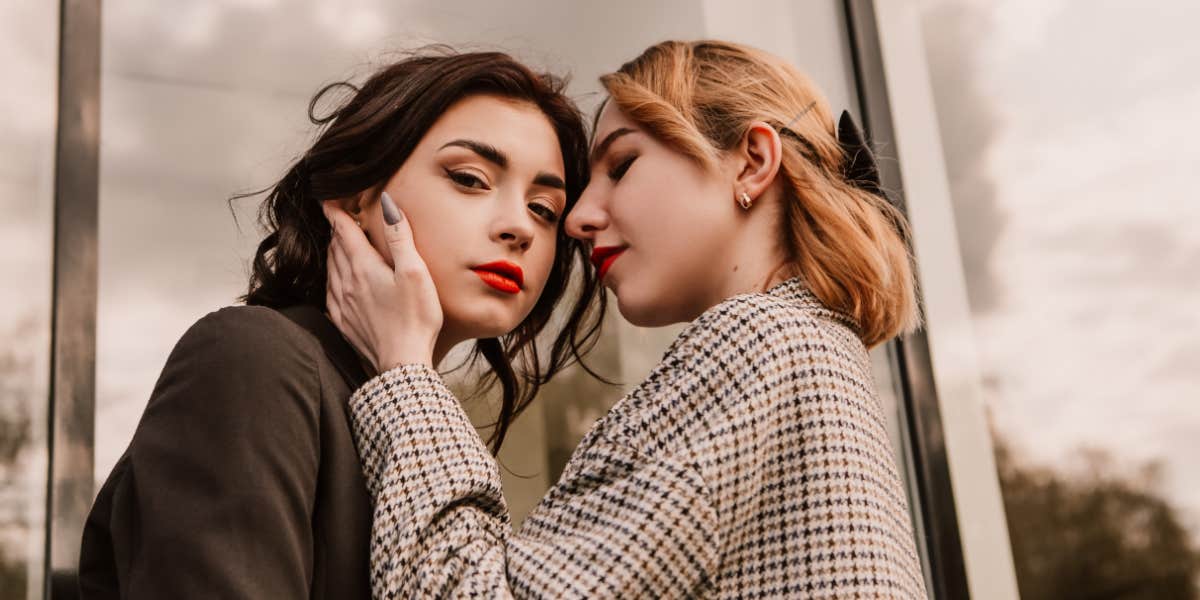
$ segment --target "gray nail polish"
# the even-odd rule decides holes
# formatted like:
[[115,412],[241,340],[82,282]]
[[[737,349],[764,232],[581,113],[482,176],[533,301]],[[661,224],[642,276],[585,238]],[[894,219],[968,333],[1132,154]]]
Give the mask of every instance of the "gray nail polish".
[[399,223],[403,218],[402,214],[388,193],[384,191],[381,196],[382,211],[386,224],[390,226]]

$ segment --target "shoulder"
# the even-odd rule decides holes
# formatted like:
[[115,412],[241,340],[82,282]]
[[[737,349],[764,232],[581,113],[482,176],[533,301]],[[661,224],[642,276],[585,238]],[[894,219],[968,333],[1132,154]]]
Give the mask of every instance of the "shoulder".
[[[851,345],[856,338],[850,330],[804,305],[783,298],[761,293],[733,296],[712,307],[695,320],[682,332],[669,353],[699,354],[712,359],[769,360],[776,354],[818,350],[827,345]],[[852,340],[843,339],[838,330],[848,333]]]
[[308,334],[276,311],[262,307],[234,306],[214,311],[197,320],[181,337],[166,362],[154,386],[130,448],[156,447],[201,431],[204,442],[192,435],[190,447],[203,447],[214,453],[241,451],[249,439],[273,448],[308,447],[316,437],[323,390],[315,340],[305,339]]
[[658,376],[673,383],[668,388],[707,390],[709,395],[718,392],[723,406],[735,405],[734,397],[754,401],[761,395],[790,395],[815,386],[822,389],[831,381],[860,390],[870,390],[872,380],[868,353],[854,330],[842,321],[830,317],[829,311],[805,299],[756,293],[731,297],[711,308],[694,321],[676,340],[660,364]]
[[290,460],[311,455],[318,446],[322,387],[316,355],[318,347],[311,335],[272,308],[233,305],[210,313],[197,320],[181,337],[164,366],[146,406],[129,451],[136,461],[135,470],[179,460],[196,461],[206,466],[236,464],[243,468],[225,472],[219,477],[235,477],[257,461]]
[[274,309],[258,306],[229,306],[210,313],[196,321],[182,336],[179,345],[195,350],[204,351],[254,363],[274,361],[298,353],[308,354],[316,343],[312,335]]
[[[784,388],[809,385],[812,376],[836,371],[835,375],[869,382],[869,358],[864,346],[851,327],[806,294],[749,293],[730,297],[708,309],[693,321],[677,336],[647,379],[629,395],[638,398],[659,398],[653,404],[669,401],[682,404],[685,410],[696,410],[696,403],[704,404],[716,401],[727,407],[737,404],[737,398],[753,399],[764,393],[776,394]],[[626,411],[636,411],[642,403],[632,399],[622,403]]]
[[319,344],[311,334],[274,309],[258,306],[229,306],[210,313],[196,321],[182,336],[169,357],[162,376],[164,380],[204,379],[205,385],[233,390],[260,391],[274,387],[299,385],[310,388],[318,384],[318,368]]

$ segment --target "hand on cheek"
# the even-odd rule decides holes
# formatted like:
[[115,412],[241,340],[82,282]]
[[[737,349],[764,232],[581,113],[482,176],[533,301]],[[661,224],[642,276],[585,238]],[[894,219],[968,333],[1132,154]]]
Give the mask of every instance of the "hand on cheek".
[[364,357],[380,372],[405,364],[422,364],[433,367],[433,352],[443,320],[439,299],[428,269],[416,251],[409,222],[385,191],[380,200],[385,223],[383,235],[391,265],[376,250],[346,212],[331,201],[323,202],[323,209],[333,231],[327,263],[327,304],[331,320]]

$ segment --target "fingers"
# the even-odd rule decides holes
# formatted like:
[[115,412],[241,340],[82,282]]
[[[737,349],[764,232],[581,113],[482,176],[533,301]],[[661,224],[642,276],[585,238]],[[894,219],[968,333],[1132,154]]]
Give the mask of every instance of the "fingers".
[[354,308],[351,304],[351,300],[345,297],[343,275],[348,273],[344,254],[340,249],[337,236],[331,241],[327,254],[327,279],[326,304],[330,319],[347,340],[378,370],[378,363],[369,344],[364,343],[364,339],[353,326],[357,322],[355,318],[347,318],[348,313],[353,314]]
[[381,195],[381,207],[386,226],[385,231],[385,238],[393,260],[393,265],[398,273],[415,258],[420,261],[416,250],[409,221],[387,192],[385,190]]
[[438,294],[427,267],[417,252],[409,221],[389,195],[383,192],[380,201],[382,216],[385,222],[384,237],[393,266],[389,266],[355,224],[350,216],[336,204],[326,202],[321,206],[333,229],[327,255],[327,301],[331,319],[342,334],[365,358],[378,368],[383,364],[432,363],[432,354],[443,320]]
[[[373,269],[391,269],[384,265],[379,255],[366,239],[363,233],[345,211],[330,201],[325,201],[322,207],[333,228],[333,232],[328,249],[327,262],[328,285],[334,293],[343,313],[352,313],[348,304],[354,300],[353,296],[364,289],[361,283]],[[361,242],[361,248],[353,248]]]
[[364,231],[355,223],[355,219],[332,200],[322,202],[322,208],[333,229],[335,237],[341,239],[346,253],[352,260],[356,260],[361,256],[373,256],[377,255],[367,238]]
[[355,274],[341,243],[342,236],[338,233],[339,216],[335,213],[345,213],[327,202],[322,205],[333,227],[333,235],[327,249],[326,269],[327,273],[326,304],[331,320],[348,338],[353,334],[349,327],[353,319],[346,319],[347,314],[353,314],[353,308],[350,304],[351,299],[346,297],[346,290],[353,283],[351,279]]
[[345,228],[350,227],[358,228],[353,226],[353,220],[338,204],[338,200],[326,200],[321,203],[323,212],[325,216],[330,223],[332,232],[335,237],[341,235],[344,237],[348,233]]
[[[355,275],[353,265],[342,244],[343,240],[340,236],[334,236],[330,242],[328,252],[327,268],[330,274],[330,279],[333,280],[332,274],[336,272],[338,274],[337,281],[341,288],[345,289],[347,283],[352,281],[352,279]],[[339,299],[343,293],[339,291]]]
[[335,307],[340,313],[343,300],[343,294],[342,290],[343,282],[342,277],[343,269],[339,267],[338,262],[335,257],[335,243],[331,242],[327,251],[327,302],[332,317]]

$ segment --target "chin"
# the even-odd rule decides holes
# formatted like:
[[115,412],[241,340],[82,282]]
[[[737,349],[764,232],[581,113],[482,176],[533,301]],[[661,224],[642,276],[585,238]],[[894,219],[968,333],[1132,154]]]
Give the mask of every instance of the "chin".
[[516,303],[498,298],[481,298],[473,302],[459,302],[452,306],[443,305],[444,320],[447,326],[453,323],[454,329],[462,332],[465,337],[478,339],[500,337],[507,334],[517,327],[521,320],[515,309]]
[[650,302],[639,301],[626,295],[617,294],[618,309],[624,319],[637,327],[660,327],[679,322],[666,307]]

